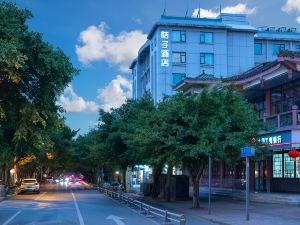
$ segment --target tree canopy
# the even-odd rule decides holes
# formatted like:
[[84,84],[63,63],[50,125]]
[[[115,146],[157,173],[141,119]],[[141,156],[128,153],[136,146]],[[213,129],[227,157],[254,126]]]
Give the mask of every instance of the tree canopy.
[[0,5],[0,110],[0,138],[2,146],[1,150],[0,165],[4,171],[12,166],[13,159],[16,161],[31,154],[40,154],[42,150],[44,152],[55,150],[57,144],[53,138],[53,131],[60,132],[64,123],[60,113],[62,110],[57,104],[57,96],[59,96],[78,71],[72,64],[67,56],[59,49],[44,41],[41,33],[30,31],[27,25],[27,20],[33,17],[30,11],[25,9],[19,9],[15,4],[3,2]]

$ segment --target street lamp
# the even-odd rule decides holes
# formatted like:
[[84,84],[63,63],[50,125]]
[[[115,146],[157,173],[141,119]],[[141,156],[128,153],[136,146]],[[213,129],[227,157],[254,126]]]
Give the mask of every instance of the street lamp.
[[10,174],[13,175],[15,173],[15,169],[13,168],[11,169],[10,170]]
[[116,171],[115,174],[118,175],[119,175],[119,171]]

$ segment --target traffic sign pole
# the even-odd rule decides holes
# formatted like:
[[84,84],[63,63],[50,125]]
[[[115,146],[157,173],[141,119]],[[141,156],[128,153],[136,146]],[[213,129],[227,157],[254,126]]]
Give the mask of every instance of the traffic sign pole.
[[208,183],[209,185],[209,189],[208,204],[208,214],[211,214],[211,180],[212,170],[211,172],[212,168],[212,164],[211,166],[212,163],[211,156],[209,156],[209,169],[208,173],[209,177]]
[[250,187],[249,183],[250,179],[249,180],[250,176],[250,171],[249,167],[250,169],[249,162],[249,158],[247,155],[246,160],[246,219],[248,222],[250,218],[249,213],[249,202],[250,192],[249,187]]

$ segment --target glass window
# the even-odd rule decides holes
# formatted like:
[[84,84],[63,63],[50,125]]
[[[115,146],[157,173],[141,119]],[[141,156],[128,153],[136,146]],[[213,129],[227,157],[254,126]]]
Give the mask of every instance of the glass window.
[[176,64],[186,63],[186,53],[184,52],[173,52],[172,59],[173,59],[173,63]]
[[300,178],[300,158],[299,156],[296,160],[296,178]]
[[289,155],[288,157],[288,153],[284,153],[284,178],[294,178],[294,161]]
[[211,32],[200,32],[200,43],[212,44],[213,42],[213,33]]
[[262,43],[255,43],[254,45],[254,49],[255,55],[262,55]]
[[200,56],[200,64],[213,65],[214,63],[214,54],[210,53],[201,53]]
[[173,30],[172,33],[172,41],[175,42],[186,42],[186,31],[177,30]]
[[179,83],[183,80],[185,79],[186,75],[187,74],[177,73],[173,73],[172,76],[172,83],[173,85],[177,85]]
[[300,45],[296,45],[295,51],[296,50],[298,52],[300,52]]
[[274,154],[273,157],[273,177],[276,178],[282,178],[282,154]]
[[285,48],[285,44],[274,44],[273,47],[273,55],[279,55],[277,54],[281,51],[279,50],[284,50]]

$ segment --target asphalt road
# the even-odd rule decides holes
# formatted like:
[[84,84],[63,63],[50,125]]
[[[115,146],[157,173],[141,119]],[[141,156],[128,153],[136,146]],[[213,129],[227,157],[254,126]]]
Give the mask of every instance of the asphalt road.
[[68,225],[157,225],[158,223],[139,214],[133,210],[125,206],[118,202],[113,200],[94,190],[75,190],[71,191],[61,188],[56,185],[48,185],[42,189],[40,194],[27,194],[17,195],[14,197],[4,201],[0,202],[0,225],[57,225],[61,224]]

